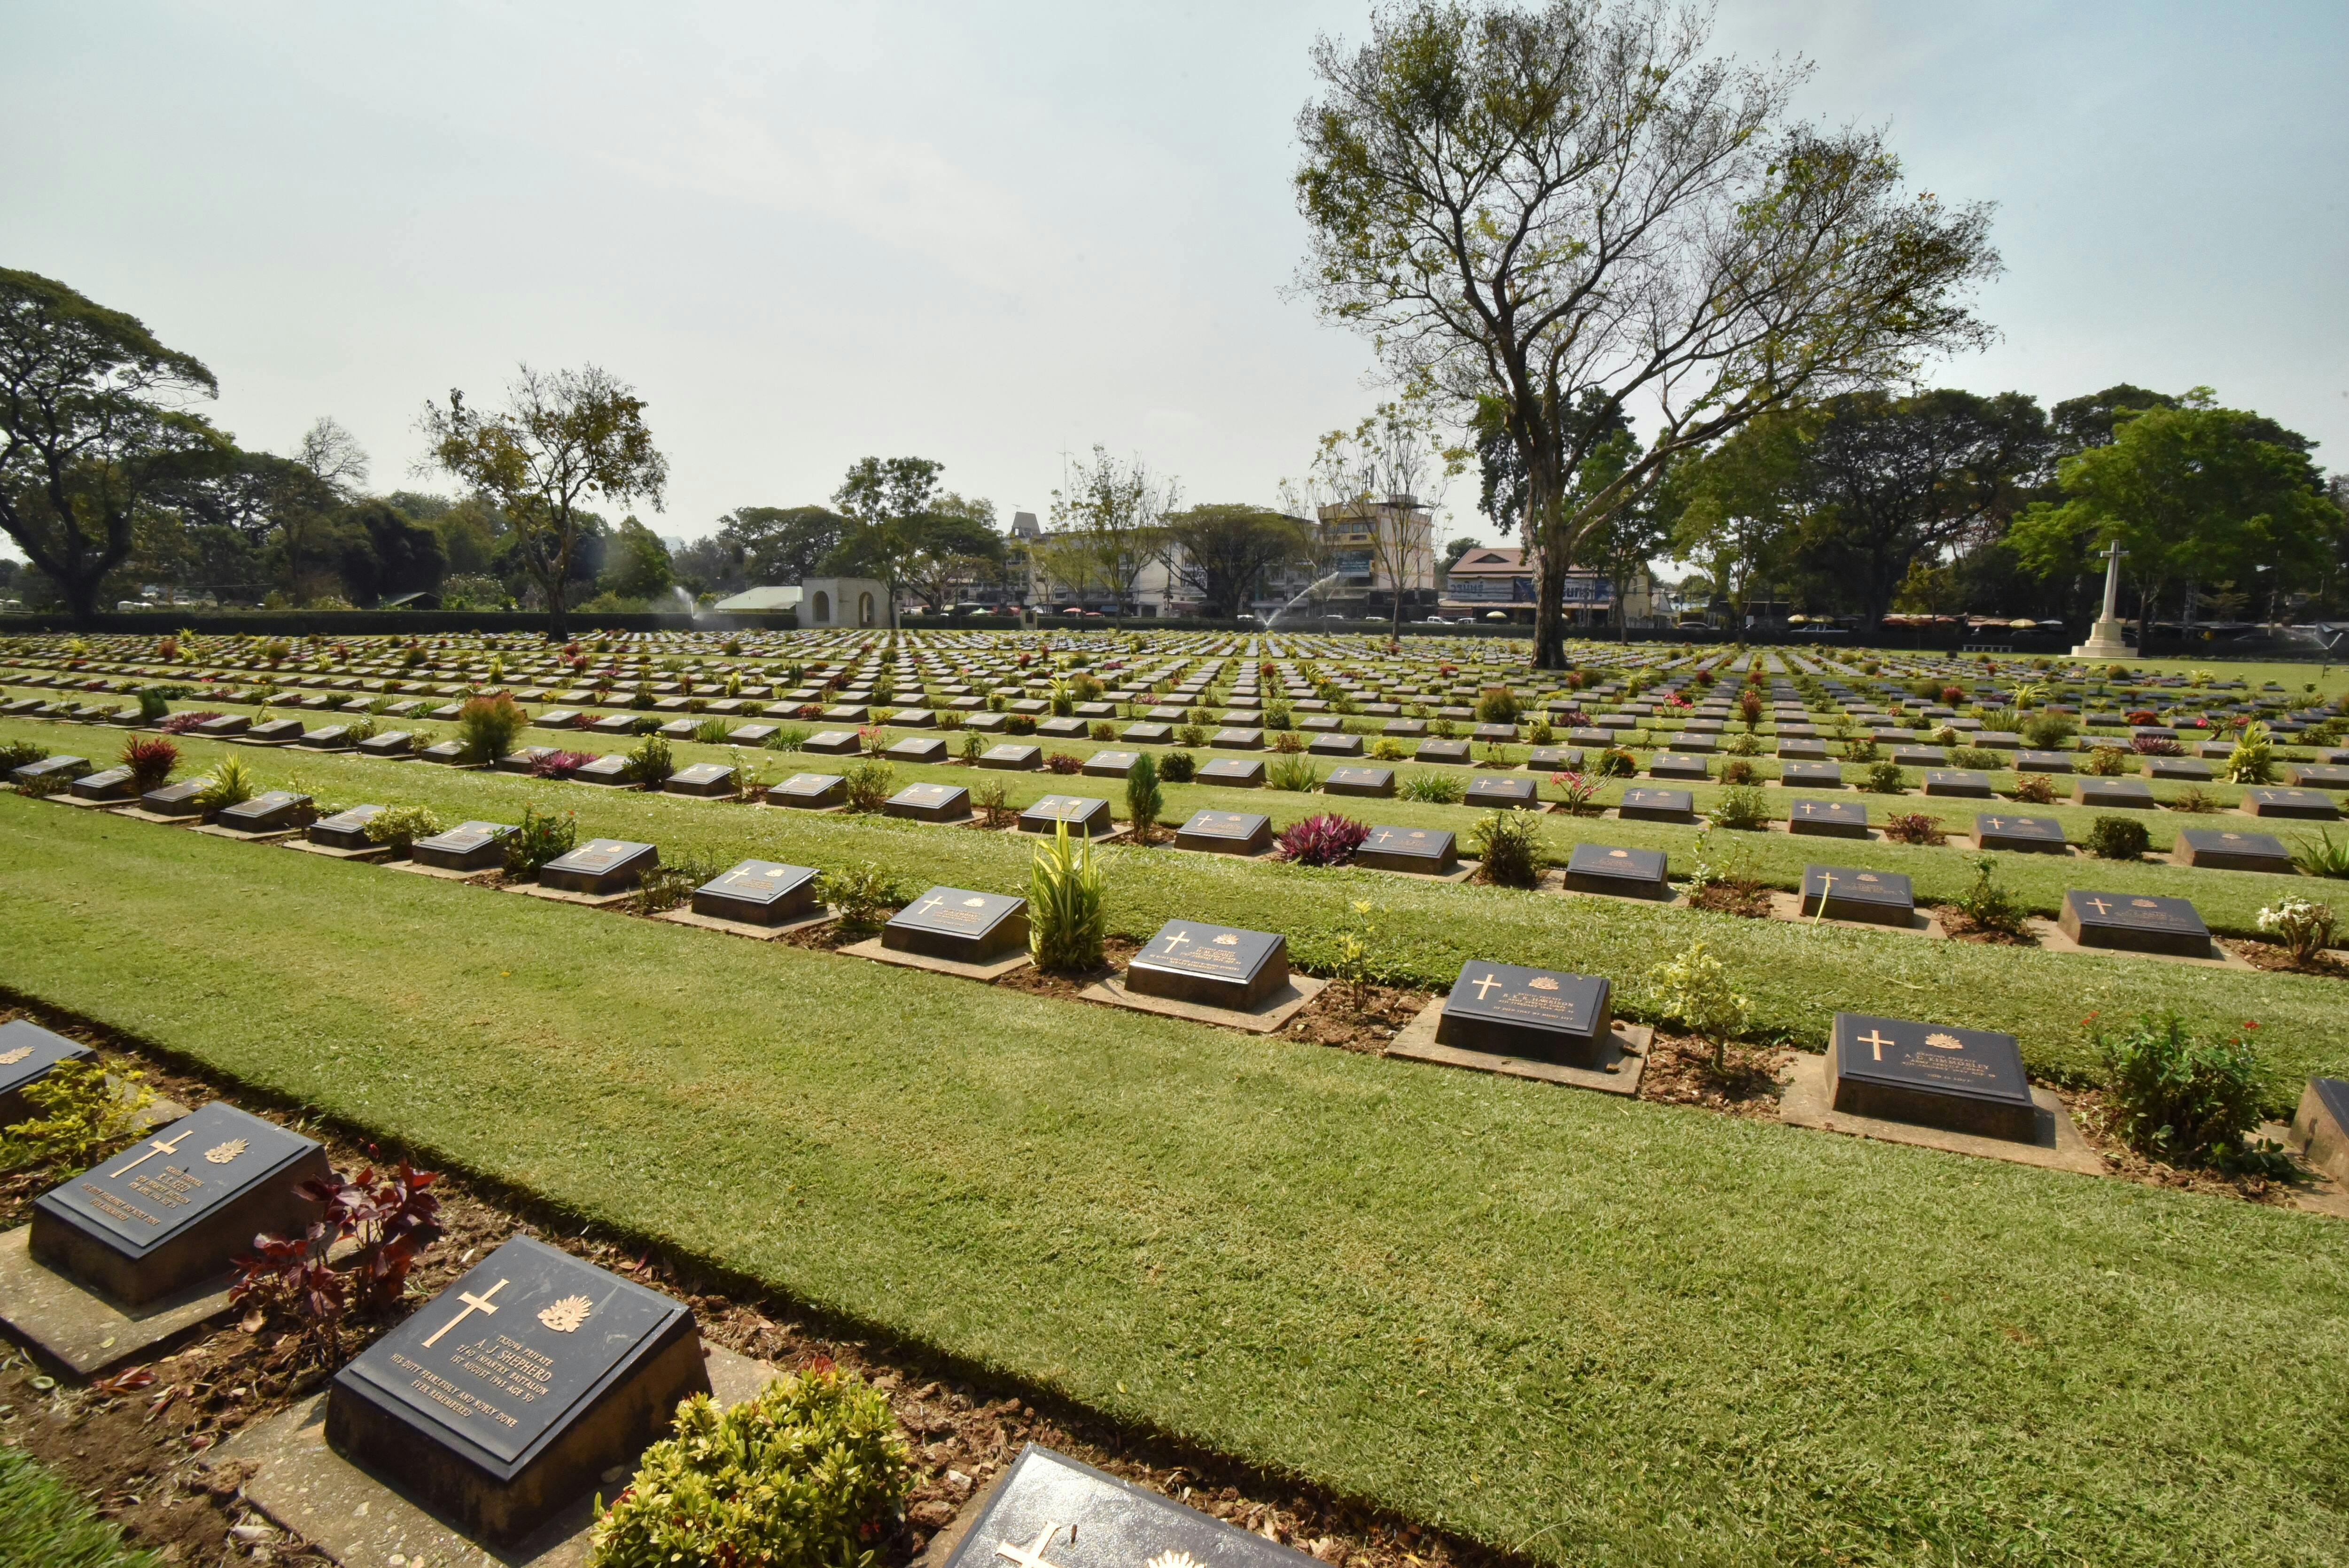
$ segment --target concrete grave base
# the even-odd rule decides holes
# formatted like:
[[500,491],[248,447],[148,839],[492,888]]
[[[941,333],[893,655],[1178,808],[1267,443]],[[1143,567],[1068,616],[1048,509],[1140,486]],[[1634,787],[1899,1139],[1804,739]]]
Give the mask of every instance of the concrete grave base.
[[825,924],[836,917],[828,907],[819,906],[816,913],[771,925],[698,914],[685,905],[655,914],[654,918],[674,923],[762,940],[772,940],[792,932]]
[[1079,996],[1089,1001],[1258,1034],[1268,1034],[1280,1028],[1327,986],[1328,981],[1292,973],[1286,985],[1256,1009],[1245,1011],[1138,994],[1128,989],[1122,978],[1113,977],[1083,988]]
[[2056,922],[2036,916],[2026,919],[2025,925],[2045,951],[2147,960],[2197,966],[2256,971],[2256,966],[2228,951],[2213,938],[2209,957],[2146,952],[2135,949],[2082,944],[2064,932]]
[[1651,1027],[1612,1020],[1612,1058],[1602,1068],[1586,1068],[1497,1053],[1471,1050],[1439,1043],[1435,1037],[1444,1013],[1443,998],[1432,1002],[1388,1044],[1384,1054],[1505,1076],[1510,1076],[1624,1096],[1636,1095],[1654,1035]]
[[282,842],[298,836],[305,830],[300,828],[254,832],[243,831],[213,823],[191,827],[191,831],[237,841],[262,843]]
[[1414,872],[1385,867],[1361,867],[1356,869],[1375,870],[1384,874],[1403,876],[1411,879],[1441,882],[1464,882],[1472,879],[1483,867],[1480,860],[1461,860],[1455,861],[1454,870],[1445,873]]
[[1813,916],[1803,912],[1801,895],[1793,892],[1775,892],[1770,893],[1772,917],[1807,925],[1816,923],[1843,929],[1946,939],[1948,934],[1938,914],[1920,909],[1912,910],[1908,925]]
[[2039,1110],[2036,1140],[2028,1143],[1834,1110],[1828,1090],[1826,1056],[1805,1053],[1789,1070],[1780,1105],[1780,1119],[1790,1124],[1953,1152],[2092,1175],[2106,1174],[2106,1162],[2085,1142],[2059,1098],[2050,1089],[2034,1087],[2029,1091]]
[[844,803],[816,807],[798,806],[785,801],[768,799],[762,799],[754,804],[754,809],[792,812],[800,815],[844,814],[849,809]]
[[[2025,854],[2062,857],[2083,858],[2087,853],[2080,846],[2067,842],[2064,845],[2026,849],[2009,846],[2001,846],[1986,852]],[[1978,836],[1951,834],[1948,841],[1952,846],[1967,846],[1978,852],[1985,852]]]
[[636,896],[640,889],[632,886],[609,893],[593,894],[546,887],[536,882],[515,882],[504,884],[502,891],[551,901],[597,908],[619,903]]
[[85,1379],[152,1355],[171,1342],[195,1334],[230,1313],[231,1275],[222,1274],[128,1313],[29,1256],[30,1225],[21,1225],[0,1235],[0,1328],[47,1364]]
[[451,881],[463,882],[488,874],[501,868],[488,867],[470,870],[423,865],[410,860],[398,860],[381,862],[384,869]]
[[984,965],[887,948],[879,935],[835,950],[843,954],[989,983],[1031,962],[1030,954],[1025,949]]
[[180,815],[167,815],[152,812],[135,805],[117,805],[109,808],[115,814],[134,820],[164,825],[180,826],[192,826],[202,822],[203,815],[200,812]]
[[300,838],[293,838],[285,842],[287,848],[332,859],[364,861],[384,861],[391,859],[396,846],[389,844],[371,845],[357,849],[343,849],[317,843]]
[[1665,894],[1661,897],[1632,892],[1619,892],[1578,889],[1568,886],[1566,870],[1562,867],[1553,867],[1541,872],[1534,891],[1618,903],[1630,903],[1657,908],[1683,905],[1688,902],[1684,890],[1667,882]]
[[[325,1396],[323,1392],[230,1438],[204,1458],[208,1468],[243,1462],[255,1467],[241,1494],[283,1528],[303,1538],[346,1568],[584,1568],[589,1559],[593,1494],[580,1496],[513,1548],[496,1548],[471,1541],[394,1487],[334,1452],[325,1439]],[[752,1398],[777,1373],[771,1366],[715,1346],[703,1346],[714,1400],[724,1408]],[[633,1465],[624,1471],[609,1472],[598,1490],[608,1501],[626,1486]]]

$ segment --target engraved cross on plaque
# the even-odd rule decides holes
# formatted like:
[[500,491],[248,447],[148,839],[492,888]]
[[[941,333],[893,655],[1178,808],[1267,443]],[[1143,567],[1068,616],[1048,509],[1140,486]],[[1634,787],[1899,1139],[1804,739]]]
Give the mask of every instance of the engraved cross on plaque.
[[1050,1521],[1032,1543],[1023,1546],[1016,1542],[999,1542],[996,1549],[996,1555],[1009,1560],[1020,1568],[1058,1568],[1047,1561],[1043,1554],[1061,1525]]
[[459,1298],[465,1305],[460,1312],[423,1342],[423,1346],[429,1348],[448,1332],[459,1325],[477,1310],[493,1316],[499,1309],[491,1299],[509,1282],[502,1278],[480,1296],[460,1291]]
[[184,1130],[176,1139],[169,1140],[158,1140],[150,1141],[147,1152],[115,1171],[107,1173],[109,1179],[122,1176],[159,1153],[173,1154],[191,1133]]
[[2100,917],[2104,916],[2108,913],[2111,906],[2099,897],[2083,901],[2095,908]]
[[943,899],[934,896],[927,900],[916,910],[916,913],[926,913],[930,909],[945,903]]
[[1872,1048],[1872,1060],[1880,1061],[1882,1049],[1884,1046],[1898,1044],[1895,1040],[1889,1039],[1881,1036],[1879,1031],[1872,1027],[1868,1035],[1858,1037],[1857,1043],[1870,1045]]
[[1167,955],[1174,954],[1180,945],[1188,944],[1192,942],[1185,931],[1166,939],[1167,943]]
[[1473,982],[1478,988],[1478,997],[1480,1001],[1485,999],[1489,989],[1503,985],[1489,971],[1488,975],[1480,980]]

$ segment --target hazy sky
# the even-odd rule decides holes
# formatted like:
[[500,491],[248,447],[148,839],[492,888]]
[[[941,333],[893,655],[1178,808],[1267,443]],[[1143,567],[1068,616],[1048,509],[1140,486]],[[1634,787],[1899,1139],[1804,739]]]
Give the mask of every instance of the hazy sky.
[[[1323,430],[1362,415],[1377,398],[1368,348],[1284,294],[1302,247],[1288,181],[1314,34],[1361,35],[1363,4],[595,5],[42,5],[0,0],[0,129],[10,149],[0,192],[0,263],[57,276],[207,362],[222,382],[215,417],[245,444],[284,451],[320,413],[349,425],[374,456],[377,489],[413,486],[419,405],[454,386],[490,399],[519,358],[549,367],[596,361],[638,387],[674,480],[657,532],[701,535],[731,506],[821,501],[858,456],[916,453],[943,460],[949,487],[1043,513],[1066,451],[1140,452],[1197,500],[1268,500]],[[1982,301],[2002,342],[1936,373],[1945,383],[2062,398],[2124,379],[2177,391],[2201,383],[2322,439],[2319,460],[2349,469],[2349,3],[1726,1],[1716,35],[1725,48],[1813,59],[1806,113],[1887,125],[1918,184],[1951,200],[1993,199],[2007,272]],[[1459,530],[1489,537],[1465,480],[1453,492]]]

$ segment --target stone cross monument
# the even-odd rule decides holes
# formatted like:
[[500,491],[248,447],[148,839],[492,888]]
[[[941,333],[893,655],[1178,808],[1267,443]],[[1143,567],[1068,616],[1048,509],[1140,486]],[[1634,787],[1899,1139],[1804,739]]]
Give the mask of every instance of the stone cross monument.
[[2092,626],[2087,641],[2072,648],[2072,657],[2125,659],[2136,653],[2126,641],[2124,626],[2117,616],[2117,599],[2119,585],[2119,564],[2126,552],[2114,541],[2102,554],[2107,564],[2101,617]]

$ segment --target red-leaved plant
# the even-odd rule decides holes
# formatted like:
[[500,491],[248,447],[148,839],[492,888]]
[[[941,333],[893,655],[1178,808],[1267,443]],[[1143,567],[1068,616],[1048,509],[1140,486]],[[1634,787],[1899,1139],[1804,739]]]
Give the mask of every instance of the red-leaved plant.
[[2182,755],[2184,748],[2178,740],[2165,737],[2147,735],[2137,735],[2131,738],[2131,745],[2135,751],[2141,755],[2171,757]]
[[126,741],[119,755],[119,762],[129,770],[134,789],[142,794],[160,787],[170,777],[179,762],[179,749],[171,740],[158,738],[134,737]]
[[595,754],[576,751],[554,750],[533,759],[530,768],[531,777],[544,779],[567,779],[580,768],[595,759]]
[[1370,832],[1368,825],[1337,814],[1314,814],[1293,824],[1278,835],[1277,857],[1302,865],[1337,865],[1349,863]]
[[[241,1274],[231,1294],[232,1304],[246,1307],[247,1331],[256,1331],[273,1312],[294,1317],[308,1350],[330,1360],[341,1353],[343,1322],[351,1312],[378,1313],[400,1302],[413,1264],[439,1236],[437,1172],[416,1171],[404,1161],[379,1171],[371,1165],[351,1179],[337,1171],[302,1183],[300,1193],[321,1206],[321,1214],[297,1237],[255,1236],[254,1254],[233,1260]],[[346,1241],[356,1244],[337,1259],[333,1251]]]
[[178,735],[191,729],[202,724],[222,717],[218,712],[208,711],[183,711],[175,713],[164,719],[159,727],[165,735]]

